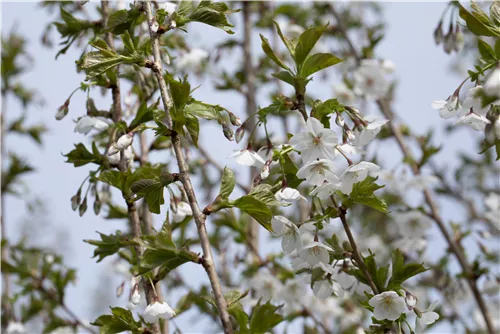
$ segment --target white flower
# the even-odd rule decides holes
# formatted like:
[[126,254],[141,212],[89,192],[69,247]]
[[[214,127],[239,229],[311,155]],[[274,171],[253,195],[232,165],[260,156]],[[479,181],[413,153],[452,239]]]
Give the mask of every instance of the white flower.
[[425,236],[428,229],[432,224],[432,220],[428,217],[419,211],[413,210],[414,211],[402,212],[393,212],[392,216],[398,228],[399,234],[403,236],[407,236],[420,237]]
[[197,48],[193,48],[187,53],[181,56],[177,64],[179,68],[186,71],[191,70],[195,70],[199,69],[202,63],[207,60],[209,55],[207,51]]
[[500,97],[500,66],[497,66],[490,74],[486,80],[483,87],[484,87],[484,91],[486,95],[491,96]]
[[321,299],[325,299],[331,296],[333,292],[336,296],[338,296],[343,297],[344,293],[340,284],[334,281],[329,279],[326,279],[324,280],[315,281],[312,288],[313,288],[313,293],[316,297]]
[[485,213],[485,217],[491,221],[496,227],[496,228],[500,230],[500,195],[499,195],[495,193],[490,193],[486,199],[485,202],[486,211]]
[[415,306],[417,302],[417,300],[416,296],[415,296],[407,291],[406,290],[405,299],[405,300],[408,310],[412,311]]
[[297,226],[286,218],[282,216],[274,216],[272,220],[272,227],[275,235],[283,237],[281,242],[283,251],[288,254],[292,253],[295,250],[300,250],[302,244],[298,228]]
[[328,264],[329,262],[329,255],[328,251],[334,251],[330,247],[321,243],[317,242],[312,242],[299,251],[299,256],[309,264],[313,266],[318,264],[321,262]]
[[462,116],[466,114],[470,111],[471,107],[474,113],[484,117],[490,109],[490,105],[485,106],[487,107],[482,107],[482,101],[479,95],[484,88],[478,84],[478,86],[471,88],[467,91],[467,95],[462,104],[463,111],[461,111],[463,114],[458,116]]
[[237,163],[241,165],[250,167],[253,166],[257,166],[264,165],[265,163],[264,159],[258,154],[254,151],[248,148],[247,149],[241,150],[236,151],[235,153],[230,156],[234,157]]
[[141,296],[139,292],[139,288],[137,287],[135,287],[134,290],[133,295],[132,293],[131,299],[130,301],[135,305],[139,304]]
[[275,194],[276,199],[279,201],[289,204],[293,201],[296,201],[300,199],[307,201],[305,197],[301,195],[299,191],[293,188],[286,187],[281,189]]
[[157,322],[159,318],[164,319],[169,319],[176,315],[174,311],[166,302],[155,301],[147,306],[144,312],[143,316],[145,321],[149,323],[153,323]]
[[296,174],[298,178],[305,179],[309,184],[318,186],[322,185],[324,181],[332,183],[338,182],[338,178],[334,172],[335,168],[331,160],[323,159],[318,160],[314,161],[308,163],[304,166],[299,169]]
[[394,72],[396,66],[395,65],[393,61],[386,59],[385,58],[382,62],[382,67],[386,73],[390,74]]
[[263,180],[267,179],[267,178],[270,174],[270,168],[268,164],[267,163],[261,168],[260,173],[260,178]]
[[97,131],[101,131],[107,129],[109,125],[108,124],[109,120],[105,118],[101,117],[97,117],[83,116],[78,121],[75,127],[74,131],[85,135],[89,133],[93,128]]
[[431,103],[431,107],[436,110],[439,110],[439,116],[444,119],[452,118],[453,117],[457,116],[458,113],[460,109],[460,104],[457,95],[453,94],[454,95],[449,96],[447,100],[438,100],[434,101]]
[[118,153],[118,152],[127,148],[132,144],[133,139],[133,135],[132,133],[128,133],[123,135],[114,143],[112,143],[108,151],[108,155],[110,156]]
[[426,248],[427,244],[427,240],[422,237],[404,236],[401,237],[395,240],[393,244],[394,248],[399,248],[401,251],[406,252],[420,252]]
[[165,2],[163,5],[163,7],[166,13],[170,16],[177,10],[177,4],[172,2]]
[[364,146],[371,142],[378,134],[381,130],[382,126],[388,122],[388,120],[382,119],[376,119],[368,123],[368,125],[364,127],[362,131],[357,135],[354,142],[354,146],[358,147],[359,146]]
[[187,216],[191,216],[193,213],[191,208],[189,204],[185,202],[181,202],[177,204],[177,212],[174,212],[172,216],[172,220],[175,222],[180,222],[184,220]]
[[364,181],[368,177],[369,173],[379,171],[380,167],[374,163],[362,161],[356,164],[350,165],[344,172],[340,177],[342,184],[340,189],[344,194],[348,195],[352,192],[353,186],[356,183]]
[[340,103],[346,105],[351,105],[355,103],[356,98],[352,90],[347,87],[344,83],[339,83],[341,84],[335,85],[333,90],[335,96]]
[[26,332],[25,328],[23,324],[19,322],[9,322],[9,323],[6,329],[6,334],[25,334]]
[[[128,146],[124,151],[124,158],[126,162],[129,162],[133,160],[134,156],[134,154],[132,146]],[[111,165],[118,165],[120,161],[120,159],[121,153],[119,152],[116,153],[108,156],[108,160]]]
[[463,124],[468,126],[475,130],[480,131],[484,131],[486,126],[486,125],[491,123],[486,117],[478,115],[473,112],[470,113],[458,119],[454,124],[455,125]]
[[335,178],[336,182],[328,182],[316,187],[316,188],[311,191],[310,195],[313,196],[317,196],[319,199],[324,200],[328,198],[336,191],[340,189],[341,185],[340,179],[339,179],[335,175],[334,180]]
[[385,71],[378,61],[372,61],[368,62],[364,61],[358,69],[357,68],[353,75],[354,79],[354,92],[359,95],[365,96],[366,98],[377,99],[384,97],[388,93],[390,85],[388,81],[385,77],[386,72]]
[[335,154],[335,146],[339,142],[336,133],[330,129],[324,127],[322,123],[317,118],[309,117],[306,123],[306,131],[294,135],[290,140],[290,145],[301,153],[301,160],[305,163],[318,159],[324,159],[322,158],[332,159]]
[[435,312],[433,312],[437,304],[437,300],[429,306],[427,310],[421,312],[421,317],[417,316],[415,330],[416,334],[424,333],[425,328],[429,325],[434,323],[438,318],[439,320],[439,314]]
[[281,282],[274,277],[270,274],[264,274],[261,270],[251,279],[250,284],[252,291],[255,291],[255,297],[259,299],[262,298],[262,301],[265,302],[270,301],[272,297],[276,295],[278,291],[281,286]]
[[376,295],[369,300],[369,305],[374,307],[374,317],[378,320],[382,320],[386,319],[392,321],[394,321],[399,318],[406,308],[405,299],[404,297],[400,296],[394,291],[387,291],[380,294]]

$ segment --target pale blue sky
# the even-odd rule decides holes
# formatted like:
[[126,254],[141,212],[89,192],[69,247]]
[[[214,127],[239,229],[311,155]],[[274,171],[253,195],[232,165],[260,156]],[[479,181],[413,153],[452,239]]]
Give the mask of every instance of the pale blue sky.
[[[84,114],[85,96],[81,93],[75,94],[70,105],[70,115],[62,122],[56,122],[53,115],[69,94],[83,79],[83,74],[76,74],[74,62],[81,55],[73,47],[56,61],[54,49],[46,49],[40,45],[40,34],[51,17],[34,3],[4,2],[2,6],[2,24],[3,34],[15,26],[17,31],[28,39],[28,51],[34,57],[35,63],[34,69],[22,77],[27,86],[36,88],[47,103],[43,108],[30,108],[30,119],[34,122],[38,120],[46,124],[50,131],[44,138],[44,148],[40,150],[28,141],[17,136],[9,136],[6,143],[8,150],[14,150],[21,155],[30,157],[30,161],[38,166],[37,172],[25,178],[32,193],[43,197],[47,206],[48,218],[55,228],[66,229],[68,234],[67,239],[59,241],[70,245],[69,264],[78,269],[79,284],[69,290],[68,301],[83,318],[94,319],[90,309],[94,302],[88,299],[94,290],[101,271],[109,269],[109,260],[97,265],[92,257],[93,247],[80,240],[97,238],[95,231],[111,233],[120,228],[124,228],[124,224],[114,221],[108,221],[95,217],[90,209],[82,219],[70,209],[70,199],[87,173],[88,167],[75,168],[69,164],[65,164],[61,153],[68,153],[74,144],[86,139],[73,132],[74,125],[70,120]],[[384,3],[385,17],[388,23],[387,36],[376,51],[378,55],[392,60],[396,65],[396,76],[399,82],[394,109],[402,119],[411,124],[415,131],[422,132],[431,126],[441,127],[444,123],[430,107],[431,100],[447,98],[462,80],[448,71],[450,57],[434,44],[432,33],[446,3],[406,3]],[[473,149],[471,140],[478,134],[467,131],[456,132],[452,137],[443,136],[443,131],[437,131],[445,149],[437,156],[440,162],[456,163],[454,153],[458,149]],[[214,127],[208,126],[209,130],[202,135],[202,141],[207,148],[213,148],[213,154],[218,160],[238,170],[234,162],[227,158],[237,146],[225,140],[220,131]],[[220,103],[243,118],[243,101],[232,94],[215,92],[205,85],[196,91],[196,97],[207,102]],[[22,201],[8,196],[6,202],[8,237],[14,238],[19,235],[19,224],[25,215],[25,207]],[[195,26],[191,33],[210,42],[224,38],[225,34],[219,30]],[[190,317],[183,316],[176,320],[183,332],[201,330],[203,326],[190,321]],[[316,95],[322,98],[332,97],[332,84],[318,82],[313,85]],[[460,218],[460,211],[446,204],[442,209],[448,219]],[[191,273],[199,277],[206,277],[201,269],[193,266],[182,271]],[[8,101],[8,112],[10,118],[19,111],[19,106]],[[97,98],[99,94],[94,92],[98,108],[106,108],[110,101]],[[50,230],[44,232],[40,239],[53,241]],[[123,296],[116,305],[125,305]],[[237,35],[241,37],[240,29],[236,29]],[[436,233],[435,241],[441,239]],[[394,146],[394,152],[400,151]],[[90,299],[99,299],[92,295]]]

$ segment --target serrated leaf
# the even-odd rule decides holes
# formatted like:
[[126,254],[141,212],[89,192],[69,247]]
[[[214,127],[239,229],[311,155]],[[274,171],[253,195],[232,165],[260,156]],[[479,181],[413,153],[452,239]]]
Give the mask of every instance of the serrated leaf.
[[278,34],[282,41],[285,45],[289,52],[293,59],[295,56],[295,44],[289,39],[285,36],[283,34],[279,25],[276,21],[273,20],[274,25],[275,24],[277,31]]
[[78,167],[83,166],[89,163],[101,164],[102,158],[97,148],[93,142],[93,151],[92,153],[88,151],[84,144],[80,143],[75,145],[75,149],[64,155],[67,158],[66,163],[73,163],[74,167]]
[[198,144],[200,127],[198,119],[194,117],[186,117],[186,123],[185,125],[187,130],[190,135],[192,140],[195,147],[198,147]]
[[125,191],[124,187],[126,180],[126,175],[121,173],[120,171],[114,170],[106,170],[102,172],[101,172],[98,178],[98,180],[114,187],[115,187],[120,190]]
[[102,240],[82,240],[85,242],[92,245],[97,247],[94,251],[93,257],[98,257],[97,263],[98,262],[102,261],[105,257],[110,256],[118,252],[121,248],[134,244],[126,237],[121,235],[121,231],[117,231],[116,234],[112,234],[108,235],[98,232]]
[[135,320],[130,310],[122,309],[124,308],[115,307],[111,309],[113,315],[103,315],[97,318],[91,325],[100,327],[100,333],[107,334],[112,334],[119,333],[127,331],[131,331],[133,333],[138,333],[141,326],[141,322]]
[[150,249],[146,249],[141,260],[140,264],[139,273],[144,274],[158,267],[162,268],[158,271],[162,271],[162,275],[166,275],[172,270],[187,262],[196,261],[199,256],[195,253],[183,250],[161,248],[161,249]]
[[249,333],[264,333],[268,332],[276,326],[283,321],[283,317],[276,312],[282,307],[280,306],[274,306],[269,302],[261,305],[260,302],[254,308],[250,320],[250,326]]
[[228,198],[234,189],[236,183],[234,173],[231,169],[226,166],[224,169],[222,176],[220,188],[219,195],[224,199]]

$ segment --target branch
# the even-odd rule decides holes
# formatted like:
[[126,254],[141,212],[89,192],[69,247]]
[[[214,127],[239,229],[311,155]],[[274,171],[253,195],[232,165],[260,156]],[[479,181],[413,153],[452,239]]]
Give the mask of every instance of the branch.
[[[140,239],[142,235],[140,219],[137,210],[137,208],[134,201],[126,200],[129,220],[134,237]],[[113,103],[112,112],[112,119],[115,123],[120,121],[122,117],[121,98],[119,84],[119,80],[118,78],[115,85],[111,86]],[[150,304],[154,302],[156,295],[154,289],[148,280],[143,279],[143,288],[145,292],[147,303]],[[107,1],[101,1],[103,20],[103,26],[107,27],[109,15],[109,7]],[[107,32],[105,36],[106,41],[110,48],[114,49],[114,44],[112,32]],[[121,157],[119,165],[119,170],[123,173],[127,172],[123,151],[120,154]],[[134,246],[138,259],[143,255],[143,248],[138,244]],[[158,323],[154,323],[152,326],[153,334],[160,334],[161,332]]]
[[[193,217],[197,226],[199,236],[203,252],[203,265],[209,278],[225,333],[234,333],[227,308],[227,303],[224,298],[219,281],[219,278],[216,271],[211,251],[209,239],[205,224],[206,220],[206,216],[200,210],[190,178],[188,169],[182,149],[180,139],[177,133],[173,132],[171,139],[178,165],[181,181],[186,193],[193,213]],[[163,73],[158,35],[150,29],[150,33],[153,52],[154,62],[152,69],[156,76],[160,90],[162,101],[165,111],[165,119],[169,128],[172,128],[172,120],[169,112],[169,108],[171,102],[166,82],[163,77]],[[149,24],[153,21],[153,15],[150,1],[143,2]]]
[[[436,203],[429,190],[425,189],[423,193],[425,200],[431,211],[430,216],[436,223],[443,236],[449,245],[449,248],[457,259],[462,269],[464,275],[478,305],[485,321],[488,333],[493,334],[495,331],[488,314],[488,310],[481,294],[477,286],[476,278],[462,250],[454,241],[448,232],[444,223],[438,212]],[[376,101],[381,112],[389,121],[388,123],[399,147],[410,166],[414,175],[419,177],[420,173],[420,167],[414,161],[411,153],[405,143],[403,135],[399,129],[394,123],[394,116],[387,101],[382,98]],[[330,9],[332,13],[336,18],[338,22],[338,29],[346,41],[351,45],[351,49],[354,53],[353,55],[358,63],[361,61],[361,58],[352,45],[346,29],[343,25],[341,17],[336,11],[333,5],[329,5]]]

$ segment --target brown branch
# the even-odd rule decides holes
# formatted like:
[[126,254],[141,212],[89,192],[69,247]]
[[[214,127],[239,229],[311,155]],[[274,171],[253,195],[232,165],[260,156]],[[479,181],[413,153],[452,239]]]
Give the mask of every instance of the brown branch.
[[[227,303],[224,298],[214,263],[210,245],[209,237],[205,226],[206,216],[202,213],[198,204],[190,177],[179,137],[177,133],[173,132],[171,138],[172,143],[179,168],[179,172],[182,184],[186,192],[188,199],[198,231],[203,252],[203,264],[208,276],[213,290],[216,303],[225,333],[234,333],[227,308]],[[168,127],[172,129],[173,125],[169,110],[171,102],[167,85],[163,76],[163,73],[158,35],[150,29],[150,33],[153,51],[154,63],[151,68],[154,72],[159,86],[163,105],[165,110],[165,119]],[[143,2],[147,17],[148,24],[153,21],[153,15],[150,1]]]
[[[426,202],[430,209],[430,215],[437,225],[441,233],[448,243],[450,251],[455,255],[462,269],[463,273],[470,288],[479,307],[486,324],[489,334],[495,333],[494,328],[491,322],[486,305],[480,292],[477,286],[477,280],[462,250],[455,242],[447,230],[443,220],[439,214],[435,200],[428,189],[424,189],[423,194]],[[415,162],[411,153],[405,143],[403,134],[393,121],[394,115],[387,101],[382,98],[376,101],[381,112],[389,121],[389,125],[399,147],[410,166],[414,175],[419,177],[420,173],[420,166]],[[333,5],[329,5],[332,14],[337,18],[339,31],[347,42],[351,45],[351,51],[354,51],[353,55],[358,63],[361,61],[361,58],[354,48],[345,28],[342,23],[342,19],[335,9]]]

